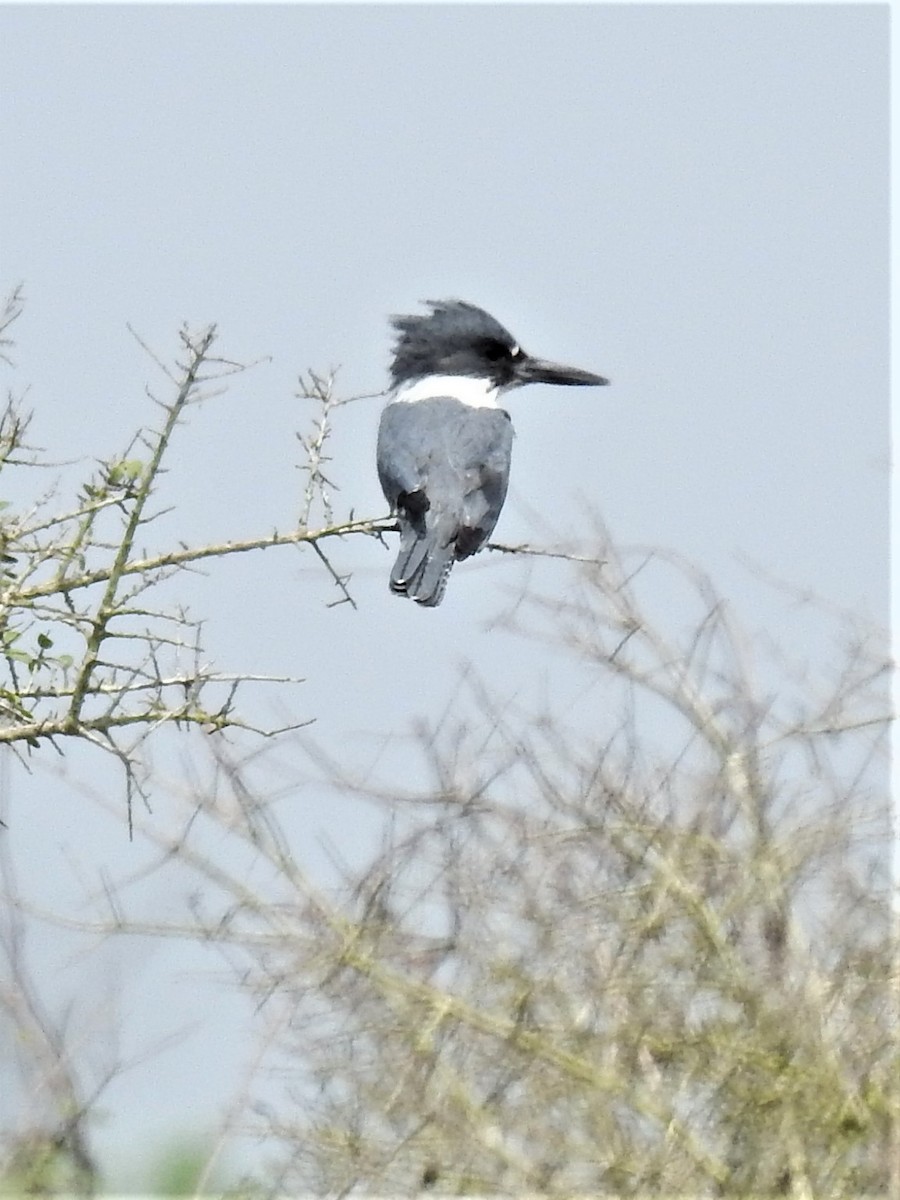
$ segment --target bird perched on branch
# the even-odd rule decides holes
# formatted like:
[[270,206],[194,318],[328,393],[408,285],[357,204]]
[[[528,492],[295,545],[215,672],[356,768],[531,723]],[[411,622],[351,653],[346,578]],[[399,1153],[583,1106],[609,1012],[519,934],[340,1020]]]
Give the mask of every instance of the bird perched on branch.
[[398,520],[401,547],[390,577],[390,590],[431,608],[441,603],[452,566],[480,550],[496,525],[507,491],[513,434],[510,416],[498,403],[506,391],[532,383],[583,386],[607,385],[608,380],[591,372],[531,357],[499,322],[479,307],[459,300],[428,301],[429,314],[397,316],[391,322],[398,335],[391,368],[392,394],[381,416],[377,448],[377,467],[383,491]]

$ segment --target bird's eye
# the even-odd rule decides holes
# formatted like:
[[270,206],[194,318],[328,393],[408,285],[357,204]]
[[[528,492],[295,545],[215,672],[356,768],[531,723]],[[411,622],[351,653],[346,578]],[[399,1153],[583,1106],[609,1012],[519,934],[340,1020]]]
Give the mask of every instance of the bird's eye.
[[486,358],[490,361],[498,361],[510,357],[510,348],[500,340],[490,339],[484,343],[483,351]]

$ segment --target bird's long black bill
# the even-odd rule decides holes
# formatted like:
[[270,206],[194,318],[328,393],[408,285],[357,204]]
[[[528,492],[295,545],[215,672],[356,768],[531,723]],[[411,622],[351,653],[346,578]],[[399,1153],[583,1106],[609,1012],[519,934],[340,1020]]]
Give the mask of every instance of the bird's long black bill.
[[609,379],[582,369],[535,358],[529,358],[517,368],[516,374],[522,383],[543,383],[570,386],[604,386],[609,384]]

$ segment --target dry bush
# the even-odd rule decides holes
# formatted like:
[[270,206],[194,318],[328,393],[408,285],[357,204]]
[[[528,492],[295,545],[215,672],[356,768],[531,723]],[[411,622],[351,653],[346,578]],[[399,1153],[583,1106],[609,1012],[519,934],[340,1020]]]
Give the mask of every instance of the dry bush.
[[[596,562],[576,562],[561,596],[524,596],[508,617],[525,637],[548,639],[596,686],[576,713],[528,712],[499,701],[474,678],[453,712],[418,737],[433,783],[415,795],[353,779],[308,740],[304,747],[322,781],[383,812],[383,841],[367,866],[330,891],[313,882],[292,854],[277,821],[277,802],[248,781],[257,770],[219,755],[209,783],[185,797],[185,820],[176,832],[142,822],[142,833],[193,873],[203,898],[186,923],[165,927],[127,916],[123,880],[113,927],[216,942],[257,1004],[265,1037],[256,1066],[282,1098],[254,1112],[252,1082],[227,1121],[228,1135],[255,1131],[281,1150],[265,1190],[410,1194],[432,1186],[445,1193],[840,1195],[888,1192],[896,1152],[898,1055],[889,879],[888,664],[882,639],[848,616],[831,616],[833,658],[822,671],[795,676],[786,660],[760,654],[706,577],[669,555],[622,551],[598,528]],[[664,598],[669,625],[652,617],[643,591]]]

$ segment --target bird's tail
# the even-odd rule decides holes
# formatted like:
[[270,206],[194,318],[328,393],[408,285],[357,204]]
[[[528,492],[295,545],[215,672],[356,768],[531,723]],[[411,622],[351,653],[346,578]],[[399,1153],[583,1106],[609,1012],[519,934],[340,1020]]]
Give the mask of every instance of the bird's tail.
[[412,520],[400,515],[401,538],[398,556],[390,576],[390,588],[393,593],[405,595],[423,606],[434,607],[441,603],[446,587],[448,578],[456,557],[452,531],[443,527],[445,523],[430,521],[425,514],[420,518]]

